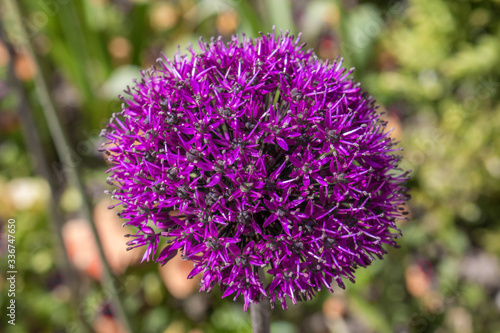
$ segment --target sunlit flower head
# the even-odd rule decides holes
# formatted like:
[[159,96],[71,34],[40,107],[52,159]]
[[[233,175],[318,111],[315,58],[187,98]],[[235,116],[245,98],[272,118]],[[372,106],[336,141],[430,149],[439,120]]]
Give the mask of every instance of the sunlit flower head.
[[173,60],[159,59],[157,66],[143,72],[141,77],[127,93],[121,112],[114,114],[104,135],[108,140],[106,151],[111,164],[109,182],[118,188],[112,194],[123,210],[120,214],[126,224],[137,229],[128,244],[130,248],[146,246],[143,260],[154,260],[163,264],[180,252],[183,258],[195,264],[188,278],[201,274],[201,290],[209,291],[218,284],[224,297],[243,295],[245,310],[250,303],[269,298],[273,305],[278,300],[286,307],[285,295],[293,302],[309,299],[324,287],[332,292],[332,281],[344,288],[343,279],[354,281],[355,268],[367,266],[385,253],[384,244],[395,246],[395,239],[401,235],[394,222],[404,217],[399,210],[408,198],[405,184],[408,177],[397,168],[400,159],[395,144],[388,135],[373,100],[350,78],[351,70],[344,70],[341,59],[331,63],[319,60],[312,51],[305,51],[297,38],[272,33],[255,38],[235,37],[228,43],[216,38],[207,43],[201,42],[199,52],[190,47],[188,55],[176,55]]

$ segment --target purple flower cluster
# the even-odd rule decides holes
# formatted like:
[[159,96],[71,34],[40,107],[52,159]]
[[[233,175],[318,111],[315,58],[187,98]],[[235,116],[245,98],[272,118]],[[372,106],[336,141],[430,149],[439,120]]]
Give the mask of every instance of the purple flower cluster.
[[143,72],[142,77],[127,93],[121,112],[114,114],[103,134],[109,141],[105,149],[111,164],[108,182],[116,186],[113,196],[124,209],[119,215],[138,231],[128,244],[131,248],[147,246],[143,260],[151,260],[164,264],[180,251],[182,258],[195,263],[188,279],[202,273],[201,290],[209,291],[218,284],[224,296],[243,294],[245,309],[252,303],[268,297],[273,305],[278,300],[286,307],[286,295],[293,302],[309,299],[324,287],[332,292],[332,281],[344,288],[343,278],[354,282],[354,270],[360,266],[364,267],[384,254],[383,244],[396,245],[395,239],[401,235],[394,222],[402,217],[401,207],[408,198],[406,184],[408,176],[397,168],[399,160],[395,143],[388,135],[372,98],[364,93],[338,61],[331,63],[320,61],[312,51],[304,51],[297,38],[272,33],[255,38],[235,37],[227,45],[220,38],[200,43],[201,52],[197,53],[191,48],[189,55],[177,55],[174,60],[159,59],[159,65]]

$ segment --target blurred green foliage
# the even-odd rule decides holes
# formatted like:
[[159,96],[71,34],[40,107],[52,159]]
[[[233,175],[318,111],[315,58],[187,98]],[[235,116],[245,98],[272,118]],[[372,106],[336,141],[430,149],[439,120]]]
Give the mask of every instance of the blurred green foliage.
[[[357,282],[331,295],[322,293],[313,301],[273,312],[273,332],[500,332],[500,134],[500,0],[410,0],[406,1],[306,0],[180,0],[170,1],[128,0],[20,0],[23,32],[9,0],[1,2],[1,21],[18,55],[10,60],[4,43],[0,44],[0,220],[2,227],[2,254],[6,254],[5,226],[8,218],[16,218],[17,318],[15,327],[6,324],[6,259],[0,263],[0,321],[6,332],[83,332],[82,320],[99,332],[118,332],[115,327],[97,323],[101,319],[112,319],[106,307],[108,296],[95,280],[78,272],[78,295],[71,294],[67,281],[61,280],[63,256],[47,203],[52,196],[67,221],[79,216],[79,196],[66,182],[63,171],[51,168],[54,188],[52,194],[45,180],[35,175],[37,163],[28,149],[31,143],[23,141],[23,119],[16,113],[21,101],[8,74],[9,61],[13,61],[17,79],[21,80],[40,134],[49,166],[58,161],[42,112],[33,75],[42,73],[71,142],[73,150],[95,204],[103,199],[105,161],[97,151],[99,130],[112,113],[121,107],[115,96],[138,76],[138,71],[153,64],[162,51],[168,56],[199,39],[221,34],[227,41],[234,32],[254,36],[275,27],[303,33],[303,38],[319,57],[332,60],[339,54],[344,57],[346,66],[356,66],[355,78],[379,101],[395,137],[401,140],[404,151],[403,168],[413,170],[409,221],[402,224],[401,250],[390,249],[385,259],[357,272]],[[195,293],[183,299],[175,298],[162,282],[155,264],[132,265],[117,278],[119,288],[125,296],[124,304],[138,332],[251,332],[249,318],[238,301],[222,300],[217,292],[209,295]],[[33,46],[39,67],[26,49],[26,41]]]

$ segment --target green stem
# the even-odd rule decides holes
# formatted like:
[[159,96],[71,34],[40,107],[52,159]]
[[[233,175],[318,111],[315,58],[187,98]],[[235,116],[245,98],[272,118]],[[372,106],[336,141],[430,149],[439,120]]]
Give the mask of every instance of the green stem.
[[254,333],[270,333],[270,311],[268,302],[264,301],[260,301],[262,302],[250,304],[250,309],[251,313],[252,331]]
[[280,86],[277,87],[279,88],[277,88],[273,102],[273,106],[277,106],[276,105],[279,99],[280,95]]
[[[92,208],[81,177],[78,165],[72,158],[73,154],[51,99],[50,94],[36,56],[29,40],[23,40],[23,43],[36,65],[36,74],[34,78],[35,88],[53,141],[58,155],[64,167],[64,171],[67,176],[69,181],[77,190],[80,194],[82,199],[82,211],[86,219],[90,225],[98,247],[99,255],[103,265],[104,280],[103,287],[110,291],[113,307],[117,313],[123,324],[125,329],[130,333],[134,332],[128,316],[126,314],[121,297],[115,285],[109,264],[105,256],[104,252],[92,214]],[[24,36],[28,36],[22,23],[22,18],[19,10],[18,5],[15,1],[9,0],[10,4],[12,18],[21,30]]]
[[58,247],[62,250],[58,254],[58,258],[57,262],[62,274],[74,297],[71,298],[70,303],[75,310],[78,322],[83,327],[85,332],[91,332],[92,329],[88,322],[83,319],[81,311],[77,311],[80,302],[80,298],[78,275],[76,271],[72,266],[69,258],[64,246],[64,241],[62,233],[63,218],[56,204],[56,200],[58,189],[57,185],[50,173],[49,163],[43,147],[41,143],[40,136],[31,110],[28,101],[28,96],[23,85],[15,75],[14,64],[16,53],[11,43],[7,40],[4,27],[0,23],[0,39],[4,44],[8,52],[10,59],[8,74],[8,78],[14,91],[16,92],[19,100],[18,112],[22,127],[23,136],[27,149],[32,155],[36,161],[35,172],[46,179],[49,185],[51,193],[49,203],[48,216],[52,222],[51,225],[56,236]]
[[[269,301],[266,299],[256,303],[250,304],[250,311],[252,327],[252,333],[270,333],[270,306]],[[265,279],[263,270],[259,268],[259,276],[264,282]]]

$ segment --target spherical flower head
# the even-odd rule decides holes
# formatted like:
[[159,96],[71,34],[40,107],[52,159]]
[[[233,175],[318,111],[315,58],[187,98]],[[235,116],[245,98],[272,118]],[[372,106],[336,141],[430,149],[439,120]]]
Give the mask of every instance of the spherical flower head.
[[108,182],[116,186],[113,196],[124,209],[119,215],[138,231],[128,244],[130,248],[147,246],[143,260],[152,260],[164,264],[180,251],[183,259],[192,261],[195,265],[188,278],[201,274],[201,290],[209,291],[216,285],[220,286],[223,297],[243,295],[245,307],[269,297],[272,305],[278,300],[286,307],[286,295],[294,303],[311,298],[324,287],[332,292],[332,281],[344,288],[343,279],[354,281],[355,268],[367,266],[385,253],[384,244],[395,246],[395,239],[401,235],[394,222],[402,217],[401,207],[408,198],[406,184],[408,176],[397,168],[400,158],[371,97],[349,78],[352,70],[346,72],[340,59],[332,63],[320,61],[312,51],[305,51],[297,38],[284,34],[277,36],[273,33],[253,39],[235,36],[227,45],[219,38],[206,43],[200,41],[200,52],[190,48],[188,55],[176,55],[173,60],[159,59],[158,66],[142,72],[142,79],[126,91],[131,97],[123,98],[122,111],[112,117],[103,135],[109,140],[105,149],[111,164]]

